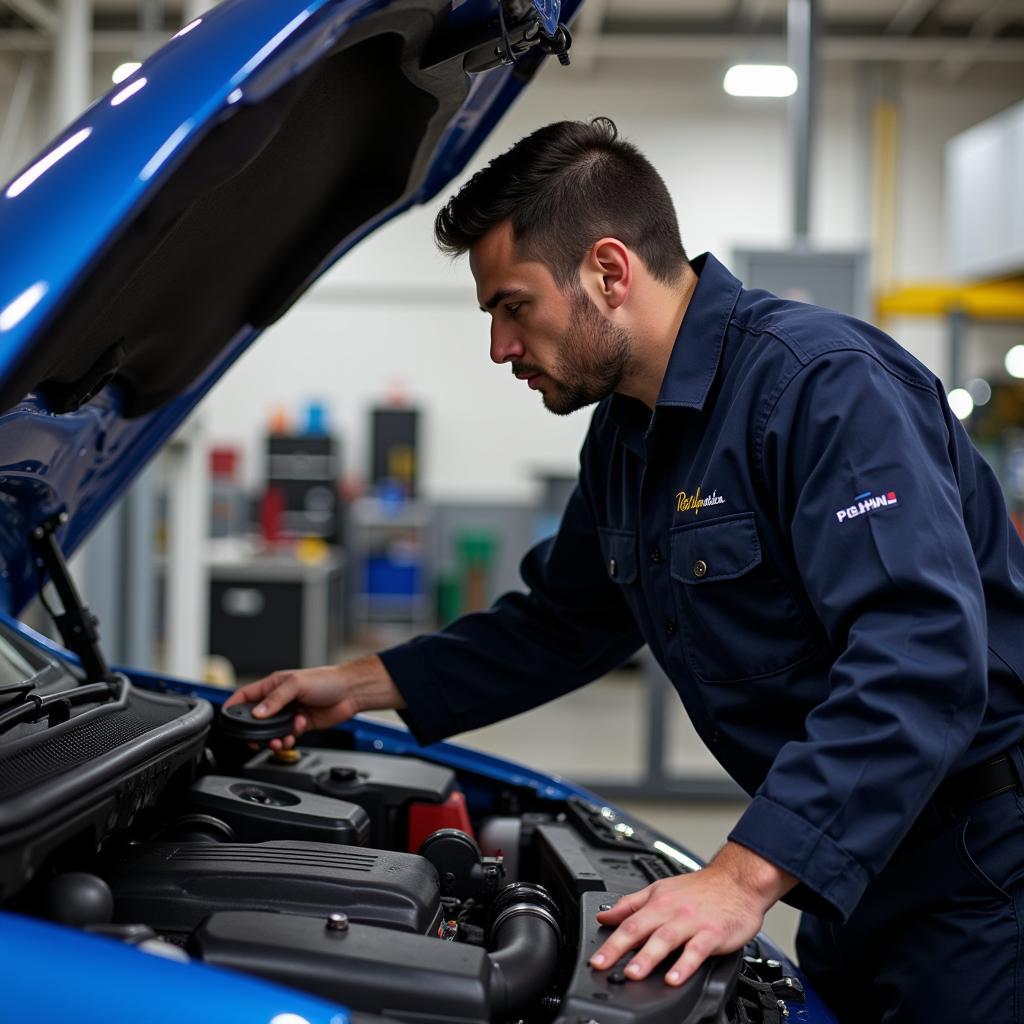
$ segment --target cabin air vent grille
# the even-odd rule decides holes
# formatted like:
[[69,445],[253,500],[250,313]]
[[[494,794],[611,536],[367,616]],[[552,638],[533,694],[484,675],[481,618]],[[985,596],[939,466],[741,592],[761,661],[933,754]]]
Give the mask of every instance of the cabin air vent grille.
[[28,744],[5,756],[0,756],[0,800],[13,796],[62,774],[72,772],[98,759],[179,717],[183,711],[181,705],[167,705],[138,701],[116,709],[101,717],[91,718],[79,726],[70,723],[56,731],[40,732],[37,742]]

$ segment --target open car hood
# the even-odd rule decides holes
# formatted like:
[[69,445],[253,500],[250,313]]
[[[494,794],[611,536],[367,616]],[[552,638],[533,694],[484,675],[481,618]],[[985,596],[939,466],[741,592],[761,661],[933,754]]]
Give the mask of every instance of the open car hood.
[[39,523],[65,512],[59,543],[69,555],[199,400],[263,329],[281,316],[316,279],[361,238],[408,206],[430,200],[461,169],[558,40],[559,21],[572,17],[581,0],[501,0],[474,0],[228,0],[178,33],[133,75],[95,103],[0,192],[0,610],[16,614],[38,590],[39,580],[27,538]]

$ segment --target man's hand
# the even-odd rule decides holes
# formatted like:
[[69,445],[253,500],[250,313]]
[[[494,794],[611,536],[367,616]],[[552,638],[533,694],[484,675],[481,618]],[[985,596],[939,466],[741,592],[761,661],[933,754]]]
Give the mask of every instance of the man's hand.
[[600,924],[619,926],[590,960],[593,967],[604,970],[614,965],[630,950],[639,949],[626,968],[626,976],[634,980],[645,977],[674,950],[685,945],[684,951],[666,975],[667,983],[679,986],[691,977],[708,956],[739,950],[760,931],[767,910],[797,883],[797,879],[741,845],[729,842],[704,870],[657,882],[636,893],[624,897],[613,907],[596,915]]
[[253,712],[254,718],[263,718],[279,711],[292,701],[298,701],[300,709],[294,719],[294,733],[283,738],[270,740],[269,746],[275,750],[293,747],[297,737],[307,730],[328,728],[350,718],[361,711],[405,708],[404,700],[379,657],[372,655],[343,664],[298,670],[279,671],[237,690],[225,703],[225,707],[240,703],[260,702]]

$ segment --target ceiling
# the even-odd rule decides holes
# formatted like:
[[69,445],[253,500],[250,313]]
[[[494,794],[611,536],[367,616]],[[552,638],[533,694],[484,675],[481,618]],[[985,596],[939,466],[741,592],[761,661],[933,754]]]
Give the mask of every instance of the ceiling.
[[[1005,73],[1019,74],[1024,87],[1024,0],[817,0],[824,60],[933,63],[946,69],[959,68],[958,75],[975,64],[1000,65]],[[739,45],[757,43],[781,49],[785,31],[786,0],[587,0],[575,28],[577,39],[576,53],[584,63],[604,59],[696,59],[728,56]],[[181,26],[186,5],[194,11],[194,0],[94,0],[94,47],[98,51],[132,50],[132,39],[139,26],[171,32]],[[56,0],[0,0],[0,50],[46,50],[51,44],[46,37],[56,24]]]

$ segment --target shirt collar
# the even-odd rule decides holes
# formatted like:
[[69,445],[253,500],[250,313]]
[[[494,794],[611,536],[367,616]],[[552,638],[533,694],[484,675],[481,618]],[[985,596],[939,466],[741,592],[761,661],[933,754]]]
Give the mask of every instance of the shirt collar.
[[[657,408],[672,407],[702,409],[718,369],[728,325],[742,289],[741,282],[709,252],[690,261],[699,279],[686,310],[675,341],[656,404]],[[651,419],[649,412],[639,400],[617,394],[612,397],[611,413],[619,424],[623,441],[639,454],[643,454],[642,436]]]
[[740,281],[733,275],[709,252],[692,261],[691,265],[699,279],[683,318],[669,361],[656,405],[702,409],[718,369],[727,328],[742,287]]

